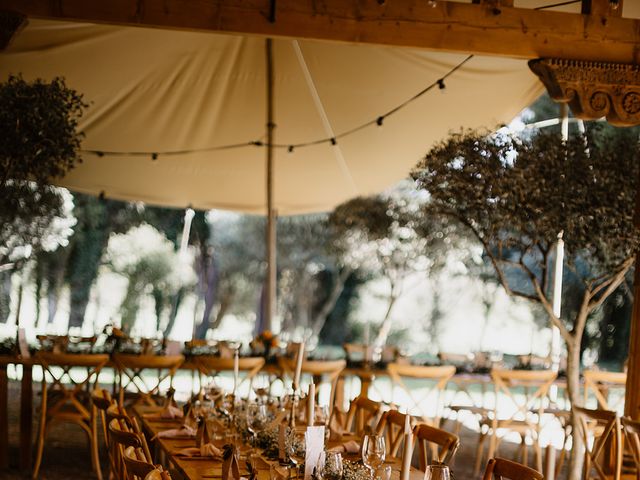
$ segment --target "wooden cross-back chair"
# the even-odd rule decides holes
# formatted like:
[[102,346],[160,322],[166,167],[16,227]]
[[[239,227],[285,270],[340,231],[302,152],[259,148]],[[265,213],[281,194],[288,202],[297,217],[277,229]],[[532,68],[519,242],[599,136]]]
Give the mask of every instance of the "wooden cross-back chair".
[[622,432],[620,420],[616,412],[600,409],[590,409],[574,406],[572,411],[577,417],[579,430],[577,434],[581,436],[585,446],[583,470],[583,480],[594,478],[601,480],[620,480],[621,476],[623,452],[622,443]]
[[426,471],[426,466],[435,461],[440,463],[449,464],[452,460],[459,447],[460,443],[459,437],[454,434],[427,424],[422,423],[414,426],[413,433],[416,447],[419,452],[419,465],[421,470]]
[[[396,363],[390,363],[387,367],[387,371],[392,382],[392,403],[394,403],[394,394],[397,386],[409,397],[412,405],[406,405],[410,411],[417,410],[424,421],[435,426],[439,426],[443,408],[444,394],[447,384],[456,372],[455,367],[450,365],[444,366],[420,366]],[[416,398],[403,379],[407,378],[424,380],[427,387],[427,393],[420,398]],[[435,407],[435,416],[431,417],[425,413],[422,407],[422,403],[434,394],[436,396]],[[428,386],[429,382],[433,385]]]
[[[406,419],[408,414],[404,414],[396,410],[389,410],[384,412],[376,428],[376,435],[381,435],[385,438],[386,452],[388,457],[398,457],[398,452],[402,444]],[[412,419],[410,419],[411,426],[413,424]]]
[[494,478],[498,480],[506,479],[513,480],[544,480],[543,474],[525,465],[502,458],[493,458],[488,461],[483,478],[483,480],[493,480]]
[[344,431],[361,436],[366,430],[375,428],[383,413],[383,405],[379,402],[374,401],[364,396],[360,396],[352,400],[344,423]]
[[[325,379],[331,386],[329,406],[332,410],[335,402],[337,384],[340,375],[346,366],[346,360],[304,360],[302,363],[301,374],[311,375],[316,383]],[[278,361],[280,367],[284,375],[293,378],[295,371],[296,363],[295,359],[283,357],[279,357]]]
[[[173,377],[176,371],[184,361],[184,355],[146,355],[124,354],[118,353],[113,356],[113,360],[118,370],[119,376],[119,402],[124,405],[126,387],[132,386],[136,389],[132,393],[135,397],[134,404],[140,403],[144,403],[150,406],[157,406],[154,396],[159,395],[161,386],[165,380],[169,380],[169,387],[172,387]],[[153,385],[148,385],[143,378],[143,372],[147,370],[157,370],[157,375],[153,377]]]
[[[557,377],[557,373],[550,370],[514,370],[492,369],[491,376],[494,384],[495,400],[495,406],[490,415],[481,422],[483,430],[479,438],[476,455],[475,473],[478,473],[483,457],[483,448],[484,440],[489,436],[488,458],[493,458],[497,452],[501,439],[499,432],[511,431],[520,434],[521,444],[520,450],[522,463],[527,465],[528,449],[526,442],[527,436],[531,439],[534,447],[536,467],[540,472],[542,468],[542,451],[539,443],[540,419],[548,404],[548,396],[550,388]],[[499,398],[506,398],[515,411],[507,417],[500,418],[498,412]]]
[[[638,476],[640,473],[640,422],[631,419],[627,417],[623,417],[620,419],[625,445],[626,451],[630,453],[630,457],[633,463],[632,468]],[[622,468],[624,473],[625,468],[624,455],[623,457],[623,464]]]
[[[41,416],[38,433],[36,455],[32,477],[37,478],[41,464],[46,436],[55,423],[72,423],[81,427],[88,437],[90,448],[92,466],[99,480],[102,479],[98,453],[97,428],[97,416],[90,399],[85,398],[84,389],[91,384],[93,388],[97,385],[100,371],[109,360],[109,356],[105,354],[76,354],[45,352],[39,352],[35,357],[37,362],[41,365],[43,373],[42,386]],[[76,374],[75,379],[72,373],[74,367]],[[78,377],[77,372],[82,372],[82,377]],[[69,383],[65,384],[65,377]]]
[[109,420],[108,419],[107,412],[110,407],[118,407],[108,391],[100,388],[97,388],[93,390],[91,395],[94,408],[99,412],[102,428],[105,447],[107,451],[109,462],[110,472],[116,472],[117,468],[116,458],[110,444],[109,438],[108,425]]
[[[195,363],[199,373],[200,384],[202,385],[202,375],[209,377],[214,380],[220,373],[229,371],[233,372],[234,368],[234,358],[226,358],[215,356],[203,355],[195,358]],[[264,357],[242,357],[238,359],[238,366],[239,374],[243,376],[239,380],[238,388],[243,384],[248,382],[250,392],[255,377],[260,371],[265,363]]]
[[[130,418],[125,415],[120,414],[120,418],[113,418],[109,423],[109,440],[114,450],[116,459],[116,477],[123,480],[132,480],[136,477],[143,477],[147,474],[149,470],[144,472],[137,467],[143,468],[136,462],[144,462],[151,465],[151,469],[153,469],[153,459],[145,437],[140,428],[135,418]],[[126,448],[132,448],[135,453],[135,457],[130,457],[128,461],[125,454]]]
[[155,465],[147,461],[141,447],[137,447],[129,446],[124,449],[123,456],[125,467],[130,480],[143,480],[151,471],[155,470]]
[[584,401],[586,406],[591,392],[597,401],[597,408],[605,410],[616,411],[623,407],[624,395],[615,403],[610,403],[609,392],[610,388],[621,389],[625,389],[627,375],[623,372],[611,372],[591,370],[583,370],[584,386]]

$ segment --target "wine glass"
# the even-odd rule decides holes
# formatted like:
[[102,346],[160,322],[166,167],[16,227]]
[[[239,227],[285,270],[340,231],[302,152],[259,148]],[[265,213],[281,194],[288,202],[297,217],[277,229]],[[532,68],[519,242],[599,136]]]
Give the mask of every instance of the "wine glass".
[[362,453],[362,458],[364,465],[370,469],[372,478],[379,467],[382,466],[385,460],[386,452],[386,447],[384,437],[381,435],[365,435],[363,440]]
[[299,471],[305,461],[306,447],[304,434],[304,430],[300,431],[296,431],[294,427],[287,437],[285,444],[287,454],[291,462],[294,464],[296,473],[296,480],[299,476]]
[[266,404],[269,398],[270,394],[270,385],[268,377],[265,375],[259,375],[254,378],[252,383],[252,387],[255,394],[259,402]]
[[426,467],[425,475],[423,480],[450,480],[450,473],[448,465],[438,464],[431,464]]
[[266,405],[252,404],[247,407],[247,424],[249,431],[252,435],[254,447],[256,446],[259,433],[265,429],[268,417]]
[[324,467],[322,473],[323,478],[327,480],[341,480],[343,475],[343,464],[342,457],[341,453],[328,451],[326,454]]

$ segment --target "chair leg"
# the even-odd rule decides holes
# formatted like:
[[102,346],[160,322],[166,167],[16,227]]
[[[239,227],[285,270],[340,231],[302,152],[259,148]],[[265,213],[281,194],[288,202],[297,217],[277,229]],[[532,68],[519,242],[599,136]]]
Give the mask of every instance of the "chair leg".
[[478,443],[476,451],[476,456],[474,468],[474,475],[477,476],[480,470],[480,468],[483,458],[483,445],[486,438],[488,432],[481,432],[479,436]]
[[41,416],[38,434],[36,457],[32,477],[34,479],[38,478],[39,470],[41,465],[46,431],[47,409],[47,388],[44,377],[44,370],[43,372],[42,393],[41,412]]
[[98,480],[102,480],[102,474],[100,462],[99,458],[98,445],[97,420],[97,411],[95,406],[92,406],[91,425],[91,451],[92,465],[98,479]]

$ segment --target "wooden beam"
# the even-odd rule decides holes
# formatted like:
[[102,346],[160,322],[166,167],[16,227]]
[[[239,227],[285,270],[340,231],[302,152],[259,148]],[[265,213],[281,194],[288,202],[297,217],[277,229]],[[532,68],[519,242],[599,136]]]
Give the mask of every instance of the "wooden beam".
[[[33,17],[75,21],[263,35],[389,45],[523,58],[545,57],[628,63],[640,63],[640,21],[602,12],[585,14],[515,8],[506,0],[494,2],[485,0],[475,4],[438,0],[434,7],[421,0],[396,0],[384,2],[373,0],[278,0],[274,13],[270,15],[271,0],[94,0],[0,0],[0,9],[11,10]],[[603,0],[592,0],[594,5],[603,6]]]
[[[634,296],[633,307],[632,311],[629,346],[629,352],[627,360],[627,378],[625,394],[624,414],[637,421],[640,421],[640,251],[636,255],[633,292]],[[636,227],[640,228],[640,187],[636,192],[635,218],[634,220]],[[640,185],[640,176],[638,179],[638,185]]]
[[0,9],[0,51],[1,51],[7,48],[17,33],[26,26],[27,20],[25,15],[10,11],[4,11]]

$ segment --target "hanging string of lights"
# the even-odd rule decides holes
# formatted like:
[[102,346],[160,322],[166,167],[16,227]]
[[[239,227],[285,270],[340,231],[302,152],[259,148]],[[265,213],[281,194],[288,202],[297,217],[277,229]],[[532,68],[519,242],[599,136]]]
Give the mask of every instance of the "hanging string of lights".
[[[400,104],[375,118],[331,137],[324,137],[311,141],[300,143],[277,144],[271,145],[275,148],[284,149],[291,154],[297,149],[323,144],[338,145],[338,140],[343,139],[371,126],[382,127],[385,120],[417,100],[436,87],[440,90],[446,89],[445,81],[475,56],[470,54],[441,77]],[[269,145],[262,139],[251,141],[193,149],[189,149],[162,151],[119,151],[97,150],[82,150],[83,153],[92,154],[99,157],[110,156],[145,157],[150,157],[153,162],[161,156],[166,157],[243,148],[250,147],[265,147]],[[568,0],[535,8],[535,10],[548,9],[580,2],[582,0]],[[610,0],[613,9],[619,5],[618,0]],[[429,4],[435,7],[438,0],[430,0]]]
[[[273,148],[284,149],[291,153],[298,149],[322,144],[337,145],[339,139],[343,139],[364,129],[373,126],[381,127],[386,119],[395,114],[435,88],[443,91],[446,87],[445,80],[447,79],[473,58],[474,55],[469,55],[457,64],[440,78],[409,98],[393,108],[371,120],[331,137],[323,137],[312,141],[289,144],[274,144]],[[191,154],[251,147],[267,147],[266,143],[262,139],[257,140],[202,148],[164,151],[118,151],[96,150],[83,150],[83,153],[93,154],[99,157],[110,156],[145,157],[149,157],[154,161],[161,157],[177,156]]]

